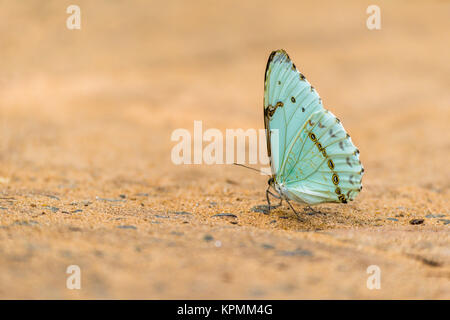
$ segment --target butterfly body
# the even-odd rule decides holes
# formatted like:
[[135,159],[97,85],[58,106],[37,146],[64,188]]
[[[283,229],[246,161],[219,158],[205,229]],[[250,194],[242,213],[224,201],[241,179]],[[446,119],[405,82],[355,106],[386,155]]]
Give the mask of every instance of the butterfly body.
[[267,64],[265,76],[264,109],[264,120],[267,137],[267,147],[272,169],[272,175],[269,181],[269,188],[273,187],[278,194],[280,199],[293,200],[299,203],[310,205],[331,202],[346,203],[354,199],[361,189],[361,180],[364,170],[359,159],[359,152],[337,117],[323,107],[322,102],[317,92],[297,69],[284,50],[272,51]]

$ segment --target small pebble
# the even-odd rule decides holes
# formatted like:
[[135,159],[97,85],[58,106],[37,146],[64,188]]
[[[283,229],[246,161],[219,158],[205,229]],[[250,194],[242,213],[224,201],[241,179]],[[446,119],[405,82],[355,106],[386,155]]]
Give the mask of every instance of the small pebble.
[[218,240],[215,242],[215,246],[219,248],[220,246],[221,248],[222,244],[220,240]]
[[103,198],[96,196],[96,200],[100,201],[115,202],[122,202],[125,200],[121,199],[115,199],[107,198]]
[[28,226],[36,225],[39,223],[35,221],[30,220],[32,221],[17,221],[13,224],[15,225]]
[[255,288],[253,289],[251,289],[249,293],[251,296],[260,297],[265,295],[265,292],[262,290]]
[[387,220],[394,221],[400,221],[398,219],[394,218],[387,218]]
[[259,212],[262,213],[267,214],[269,213],[269,209],[268,205],[257,205],[259,206],[255,206],[251,208],[251,211],[255,212]]
[[59,211],[59,208],[51,206],[44,205],[43,207],[50,210],[55,213]]
[[429,214],[424,217],[429,218],[442,218],[446,216],[443,214]]
[[147,193],[137,193],[136,196],[143,197],[147,197],[150,195]]
[[424,220],[425,219],[413,219],[409,221],[410,224],[415,225],[423,224]]
[[204,236],[203,239],[204,241],[208,241],[208,242],[213,240],[214,238],[210,235],[208,234]]
[[278,254],[284,256],[312,256],[312,252],[308,250],[298,249],[297,249],[293,251],[279,251]]
[[450,224],[450,219],[441,219],[437,220],[440,221],[444,222],[444,225]]
[[228,217],[237,218],[237,216],[233,214],[227,213],[218,213],[220,214],[216,214],[211,217]]
[[169,213],[180,215],[191,215],[191,214],[190,212],[182,211],[177,212],[171,211]]
[[61,199],[57,197],[58,196],[50,195],[45,195],[45,196],[59,201]]
[[132,225],[119,225],[121,226],[117,226],[117,228],[124,229],[132,229],[136,230],[138,228]]

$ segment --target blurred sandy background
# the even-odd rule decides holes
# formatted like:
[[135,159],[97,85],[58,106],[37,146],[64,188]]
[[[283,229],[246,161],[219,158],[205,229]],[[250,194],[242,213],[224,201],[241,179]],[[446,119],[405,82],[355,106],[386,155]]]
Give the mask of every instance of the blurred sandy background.
[[[450,1],[441,1],[199,1],[4,1],[0,1],[0,230],[0,298],[291,298],[415,298],[450,299],[449,121],[450,83]],[[305,221],[300,223],[286,206],[266,215],[251,209],[264,203],[267,178],[234,166],[174,166],[170,160],[172,130],[179,128],[193,129],[193,120],[202,120],[205,128],[263,128],[262,106],[264,69],[270,51],[283,47],[321,95],[325,106],[338,115],[360,151],[365,170],[363,192],[349,205],[318,205],[321,214],[305,213]],[[371,4],[380,5],[382,30],[370,31],[366,28],[366,8]],[[66,267],[79,264],[82,272],[82,290],[66,289]],[[72,3],[81,7],[81,30],[66,29],[67,7]],[[381,269],[381,290],[367,290],[367,266],[378,265]],[[212,217],[219,213],[233,213],[237,218]],[[424,219],[422,224],[411,225],[413,219]]]

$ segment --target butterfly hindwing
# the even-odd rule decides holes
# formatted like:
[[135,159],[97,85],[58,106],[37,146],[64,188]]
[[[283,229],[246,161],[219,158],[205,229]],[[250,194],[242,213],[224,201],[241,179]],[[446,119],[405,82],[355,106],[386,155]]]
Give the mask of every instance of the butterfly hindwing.
[[[353,144],[350,137],[346,132],[339,120],[330,112],[324,109],[315,113],[308,121],[305,125],[303,130],[308,138],[302,145],[301,151],[297,157],[297,161],[289,165],[282,171],[284,180],[288,189],[292,192],[303,192],[299,196],[310,197],[311,192],[315,192],[318,203],[324,202],[317,194],[318,193],[328,198],[325,202],[345,202],[353,200],[360,190],[363,170],[359,157],[359,152]],[[300,184],[302,188],[297,188]]]

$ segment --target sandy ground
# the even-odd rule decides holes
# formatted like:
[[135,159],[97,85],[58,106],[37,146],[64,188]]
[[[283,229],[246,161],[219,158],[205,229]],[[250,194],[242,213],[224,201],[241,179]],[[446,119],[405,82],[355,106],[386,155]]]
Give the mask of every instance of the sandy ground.
[[[372,1],[317,2],[289,1],[159,1],[77,1],[82,11],[82,29],[70,31],[65,27],[66,9],[73,1],[1,1],[0,32],[0,298],[288,298],[377,299],[381,298],[450,299],[450,171],[449,162],[450,76],[449,53],[450,3],[445,1],[380,1],[382,29],[374,32],[366,29],[366,8]],[[319,205],[320,214],[305,210],[302,222],[285,206],[266,215],[251,209],[264,203],[267,178],[244,168],[222,165],[174,165],[171,160],[171,132],[179,127],[193,131],[193,120],[202,120],[204,128],[263,128],[262,106],[264,67],[270,51],[283,47],[321,95],[326,107],[339,116],[360,151],[365,170],[363,192],[349,205]],[[82,290],[66,289],[66,267],[78,264],[82,273]],[[369,290],[366,285],[369,265],[379,265],[381,272],[381,290]],[[219,213],[231,213],[237,217],[213,217]],[[410,224],[412,219],[424,219],[422,224]]]

